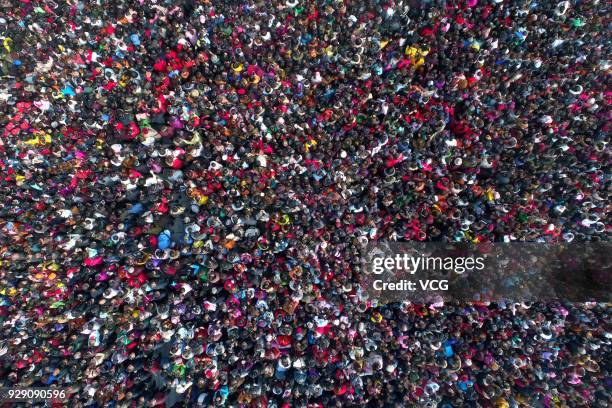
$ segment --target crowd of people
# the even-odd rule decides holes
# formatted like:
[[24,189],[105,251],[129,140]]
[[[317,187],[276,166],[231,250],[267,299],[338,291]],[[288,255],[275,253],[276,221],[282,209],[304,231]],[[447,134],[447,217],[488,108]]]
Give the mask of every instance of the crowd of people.
[[607,242],[610,231],[609,114],[609,5],[602,1],[476,0],[244,0],[155,0],[83,1],[1,0],[0,25],[0,386],[70,388],[70,406],[141,406],[324,407],[348,405],[438,407],[607,407],[611,402],[609,307],[607,303],[540,303],[480,301],[432,305],[403,302],[380,304],[361,288],[361,252],[365,244],[378,241],[469,242]]

